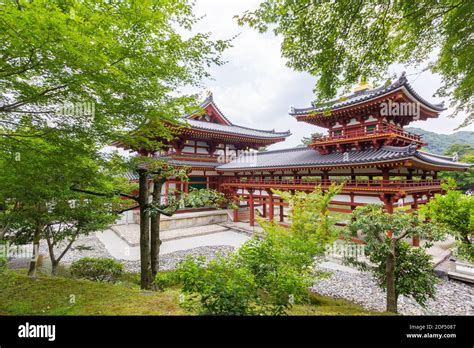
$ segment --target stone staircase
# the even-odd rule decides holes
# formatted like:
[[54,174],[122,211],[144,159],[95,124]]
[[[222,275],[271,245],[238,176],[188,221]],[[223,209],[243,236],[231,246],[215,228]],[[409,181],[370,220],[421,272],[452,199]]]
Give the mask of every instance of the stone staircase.
[[[160,231],[160,238],[163,242],[178,239],[199,236],[221,232],[229,231],[229,228],[226,226],[215,224],[208,225],[191,227],[170,230]],[[135,224],[130,224],[126,225],[119,225],[111,226],[110,229],[130,246],[135,247],[140,245],[140,240],[139,225]]]

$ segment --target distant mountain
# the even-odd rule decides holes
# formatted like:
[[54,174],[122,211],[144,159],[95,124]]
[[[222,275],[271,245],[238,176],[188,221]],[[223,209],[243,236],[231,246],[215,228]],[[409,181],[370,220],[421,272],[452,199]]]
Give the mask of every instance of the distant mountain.
[[450,145],[455,144],[470,144],[474,149],[474,132],[470,131],[459,131],[448,135],[444,134],[440,134],[433,132],[427,131],[420,128],[409,127],[405,129],[409,132],[418,134],[423,136],[423,141],[428,144],[428,145],[422,149],[436,154],[443,154]]

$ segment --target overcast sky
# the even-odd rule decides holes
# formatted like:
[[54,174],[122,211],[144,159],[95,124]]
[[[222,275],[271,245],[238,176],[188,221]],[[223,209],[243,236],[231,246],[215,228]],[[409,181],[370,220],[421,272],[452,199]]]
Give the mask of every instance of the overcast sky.
[[[239,27],[233,17],[246,11],[255,9],[261,1],[253,0],[196,0],[195,13],[199,16],[205,16],[194,29],[200,32],[211,32],[214,39],[227,39],[239,34],[233,41],[233,47],[227,50],[223,57],[228,63],[220,67],[214,67],[210,70],[214,80],[205,82],[208,89],[212,91],[216,103],[224,114],[234,123],[245,126],[262,129],[291,130],[292,135],[284,142],[273,145],[271,149],[292,147],[300,144],[301,138],[315,132],[324,132],[323,129],[296,121],[288,113],[290,106],[307,107],[314,100],[313,89],[315,78],[305,73],[296,72],[285,66],[285,62],[280,53],[281,37],[275,37],[272,32],[261,34],[247,27]],[[417,74],[422,68],[412,69],[396,65],[391,72],[399,74],[405,70],[409,81],[416,91],[427,100],[436,103],[443,100],[432,96],[441,83],[439,76],[428,72]],[[439,133],[451,134],[462,121],[462,117],[451,119],[446,117],[451,113],[446,109],[438,119],[414,122],[410,125]],[[473,125],[462,130],[474,130]],[[445,105],[449,105],[446,99]]]

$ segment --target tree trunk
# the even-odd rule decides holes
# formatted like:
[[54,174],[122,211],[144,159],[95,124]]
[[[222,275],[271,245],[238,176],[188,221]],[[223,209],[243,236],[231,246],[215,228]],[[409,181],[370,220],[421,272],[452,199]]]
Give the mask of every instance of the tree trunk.
[[141,289],[151,289],[152,285],[151,263],[150,248],[150,230],[149,213],[147,209],[149,201],[148,176],[146,171],[139,171],[139,187],[140,233],[140,249],[141,271]]
[[396,259],[395,250],[396,240],[392,239],[390,242],[390,249],[387,254],[386,263],[386,280],[387,290],[386,309],[388,312],[397,313],[397,303],[396,286],[395,271]]
[[56,261],[56,260],[52,262],[52,267],[51,274],[54,276],[58,275],[57,274],[57,270],[59,265],[59,261]]
[[[157,210],[156,214],[151,216],[151,262],[152,276],[154,280],[159,270],[159,261],[160,247],[162,243],[160,236],[160,222],[161,214]],[[164,181],[163,179],[154,179],[153,194],[153,203],[157,205],[161,205],[161,192]]]
[[36,277],[38,260],[39,254],[39,249],[42,227],[37,224],[35,228],[33,240],[33,256],[30,262],[29,270],[28,272],[28,276],[35,277]]

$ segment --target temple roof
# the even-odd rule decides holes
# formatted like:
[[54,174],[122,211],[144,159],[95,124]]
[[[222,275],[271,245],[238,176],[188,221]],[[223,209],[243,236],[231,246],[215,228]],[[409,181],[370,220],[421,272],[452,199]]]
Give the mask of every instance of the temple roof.
[[311,107],[303,108],[297,108],[291,107],[290,114],[295,117],[309,114],[323,112],[329,110],[333,111],[362,103],[380,97],[398,90],[404,89],[413,99],[419,102],[428,108],[438,112],[445,110],[444,103],[436,104],[430,103],[419,95],[408,82],[405,72],[403,72],[397,81],[385,86],[381,86],[371,89],[360,90],[342,98],[335,99],[331,101],[317,105],[313,103]]
[[207,97],[200,105],[201,108],[206,110],[207,113],[217,114],[217,119],[218,123],[194,119],[199,115],[197,111],[189,115],[183,117],[192,129],[202,130],[221,133],[224,134],[237,135],[252,138],[277,139],[285,138],[291,135],[291,131],[277,132],[274,130],[263,130],[255,129],[234,124],[223,114],[214,101],[212,93],[209,93]]
[[248,137],[269,138],[278,138],[278,139],[287,137],[291,135],[291,131],[277,132],[274,130],[260,130],[241,126],[235,125],[225,125],[214,123],[190,119],[186,119],[186,121],[193,129],[197,129],[216,132],[220,133],[227,134],[239,135]]
[[175,166],[187,166],[195,168],[214,168],[220,163],[218,163],[214,161],[198,161],[170,158],[171,157],[162,156],[164,157],[160,157],[156,158],[159,160],[163,160]]
[[373,149],[358,151],[348,151],[346,155],[340,152],[322,155],[310,148],[306,147],[300,147],[274,151],[260,152],[256,154],[252,161],[248,161],[243,162],[238,160],[221,165],[216,168],[219,171],[234,171],[238,169],[247,170],[261,169],[294,168],[317,167],[346,166],[368,163],[374,164],[385,163],[390,161],[414,159],[418,162],[424,162],[430,165],[439,166],[444,168],[461,169],[469,168],[470,164],[455,162],[448,157],[431,154],[416,150],[416,147],[408,146],[403,147],[385,146],[379,149]]
[[[213,99],[213,95],[210,91],[207,96],[206,99],[198,106],[203,109],[207,108],[209,105],[213,105],[212,106],[222,119],[227,125],[233,125],[233,124],[222,112],[216,104]],[[195,113],[188,115],[187,115],[183,118],[189,119],[193,117]]]

